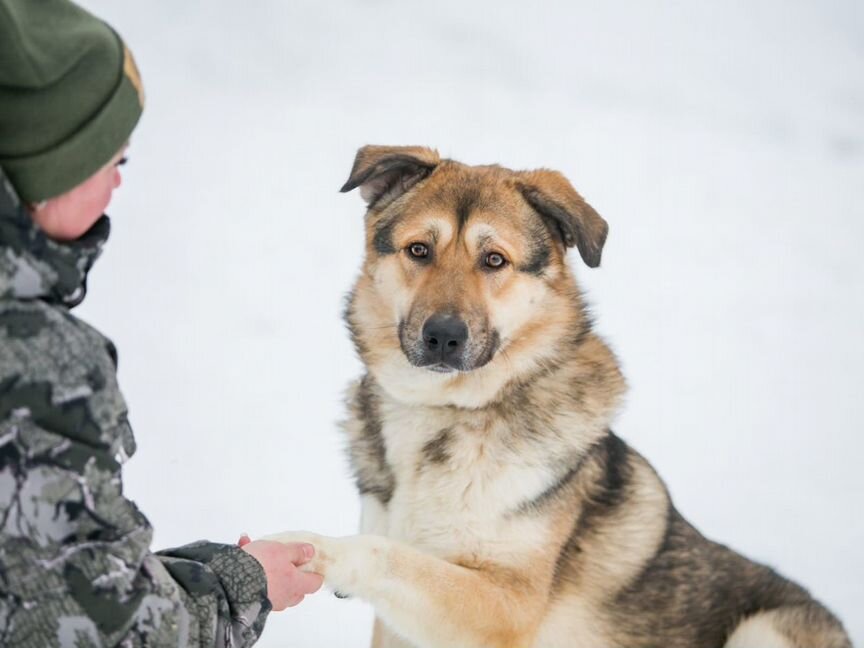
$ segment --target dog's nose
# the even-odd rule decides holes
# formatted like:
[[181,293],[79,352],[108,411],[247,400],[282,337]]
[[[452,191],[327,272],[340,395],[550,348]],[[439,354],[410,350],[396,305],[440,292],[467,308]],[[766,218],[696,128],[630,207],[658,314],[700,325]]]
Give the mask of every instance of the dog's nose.
[[422,334],[424,343],[427,351],[441,359],[461,353],[468,338],[468,329],[465,323],[457,317],[450,315],[436,315],[429,318],[424,325]]

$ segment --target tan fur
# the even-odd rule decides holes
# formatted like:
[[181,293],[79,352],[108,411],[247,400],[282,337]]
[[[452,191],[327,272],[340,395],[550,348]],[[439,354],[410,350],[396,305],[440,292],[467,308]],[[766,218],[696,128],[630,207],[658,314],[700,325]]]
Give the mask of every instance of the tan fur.
[[[614,353],[592,330],[575,279],[567,263],[566,248],[575,246],[588,266],[598,266],[608,226],[559,173],[547,170],[517,172],[495,166],[467,167],[421,147],[366,147],[359,152],[345,190],[359,187],[368,204],[365,262],[345,315],[368,374],[349,391],[349,420],[344,424],[363,505],[361,535],[339,539],[299,533],[280,534],[277,539],[311,541],[319,551],[308,569],[323,573],[330,588],[369,601],[376,609],[373,648],[649,648],[719,648],[732,636],[731,648],[758,635],[774,637],[783,648],[849,648],[840,623],[796,585],[702,537],[678,515],[661,480],[645,460],[608,431],[626,390]],[[467,338],[449,364],[429,365],[438,353],[426,333],[426,324],[443,313],[464,323]],[[491,252],[505,257],[507,264],[493,269],[486,264]],[[430,254],[417,257],[413,245],[424,245]],[[720,600],[726,608],[705,613]]]

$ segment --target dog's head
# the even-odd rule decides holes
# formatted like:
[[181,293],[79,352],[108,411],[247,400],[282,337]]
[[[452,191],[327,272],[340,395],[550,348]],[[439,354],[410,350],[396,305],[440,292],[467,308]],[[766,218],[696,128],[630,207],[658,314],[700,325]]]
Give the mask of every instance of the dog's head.
[[385,387],[412,401],[479,405],[504,384],[507,372],[512,377],[554,355],[561,339],[578,333],[585,324],[578,292],[566,262],[566,249],[575,245],[587,266],[599,265],[608,225],[558,171],[514,171],[497,166],[469,166],[441,158],[429,148],[369,146],[360,149],[343,192],[358,188],[368,206],[366,219],[367,241],[364,271],[351,297],[346,317],[362,358]]

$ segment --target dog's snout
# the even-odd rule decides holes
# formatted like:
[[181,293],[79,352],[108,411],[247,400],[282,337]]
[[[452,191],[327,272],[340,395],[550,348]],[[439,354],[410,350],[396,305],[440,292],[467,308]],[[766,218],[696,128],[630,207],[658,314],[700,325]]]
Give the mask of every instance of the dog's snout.
[[457,317],[450,315],[435,315],[428,319],[423,328],[422,335],[425,348],[428,353],[436,356],[442,360],[456,356],[461,353],[468,338],[468,328],[464,321]]

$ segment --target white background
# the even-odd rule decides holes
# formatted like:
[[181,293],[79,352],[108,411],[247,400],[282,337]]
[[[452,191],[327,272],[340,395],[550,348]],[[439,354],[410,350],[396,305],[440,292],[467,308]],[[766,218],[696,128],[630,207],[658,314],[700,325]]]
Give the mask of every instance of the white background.
[[[803,583],[843,618],[857,643],[864,643],[864,207],[864,5],[859,0],[612,3],[396,2],[85,0],[123,34],[138,58],[149,99],[144,119],[135,134],[123,188],[112,206],[114,233],[79,313],[113,338],[120,348],[120,374],[140,448],[126,470],[126,490],[155,524],[157,549],[203,538],[224,541],[296,527],[337,535],[353,533],[359,511],[337,428],[343,388],[361,369],[340,320],[341,302],[361,264],[363,207],[359,196],[338,194],[358,146],[365,144],[428,144],[463,162],[561,169],[609,222],[612,229],[601,269],[591,270],[571,259],[596,311],[599,330],[618,353],[632,388],[615,430],[651,460],[668,484],[680,510],[703,532]],[[321,593],[295,609],[270,617],[261,645],[271,647],[365,647],[372,617],[366,605]]]

